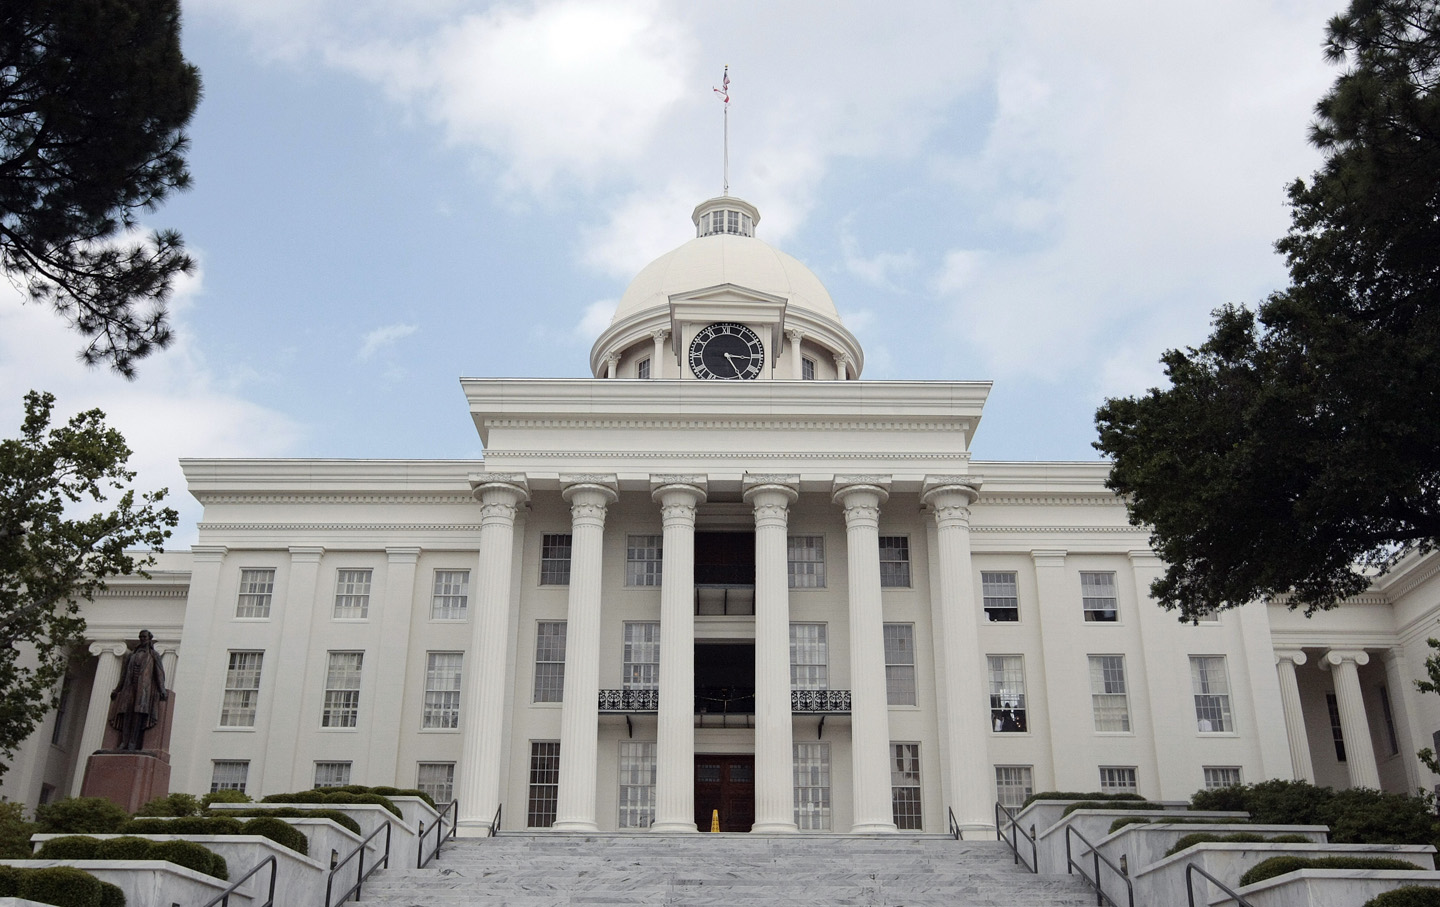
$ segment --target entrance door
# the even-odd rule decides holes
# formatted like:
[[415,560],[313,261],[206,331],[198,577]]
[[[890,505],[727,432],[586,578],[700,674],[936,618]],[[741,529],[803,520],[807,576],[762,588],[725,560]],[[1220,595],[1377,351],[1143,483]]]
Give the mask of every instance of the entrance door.
[[696,755],[695,760],[695,799],[697,827],[703,832],[711,829],[713,811],[719,811],[719,830],[723,832],[749,832],[754,822],[754,755]]

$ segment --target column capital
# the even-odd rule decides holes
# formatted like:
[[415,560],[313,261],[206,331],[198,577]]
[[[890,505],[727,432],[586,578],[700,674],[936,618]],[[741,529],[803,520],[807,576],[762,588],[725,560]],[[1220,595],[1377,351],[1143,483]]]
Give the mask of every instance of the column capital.
[[292,564],[313,563],[318,564],[325,550],[322,546],[292,546],[288,548]]
[[939,528],[969,527],[970,507],[979,497],[980,478],[961,475],[947,476],[927,476],[922,487],[921,502],[932,510]]
[[888,475],[866,474],[836,474],[832,482],[832,499],[834,503],[845,505],[845,501],[853,495],[866,492],[878,496],[874,507],[884,503],[888,498],[892,477]]
[[[704,476],[652,476],[652,500],[661,506],[662,526],[669,526],[676,523],[694,528],[696,506],[707,499],[707,484]],[[675,481],[659,483],[655,480],[662,478],[696,480],[698,481]]]
[[123,641],[119,642],[112,640],[92,642],[88,648],[89,653],[93,656],[99,656],[107,652],[117,657],[125,655],[128,650],[128,646]]
[[408,564],[416,564],[422,549],[418,547],[385,547],[388,563],[401,565]]
[[761,487],[773,486],[787,488],[798,496],[799,482],[799,474],[779,474],[745,473],[742,479],[742,493],[747,496]]
[[618,497],[618,478],[616,474],[560,474],[559,479],[562,489],[562,496],[568,501],[573,490],[583,487],[591,487],[601,489]]
[[477,472],[467,476],[473,495],[477,500],[483,500],[483,496],[488,492],[500,490],[508,490],[517,496],[515,503],[522,503],[528,500],[530,496],[527,479],[524,473],[503,473]]
[[563,487],[562,498],[571,505],[572,527],[579,527],[589,525],[603,528],[607,507],[618,499],[618,492],[612,485],[616,484],[614,477],[591,476],[567,477],[561,476],[563,483],[567,478],[590,479],[610,479],[609,484],[602,481],[576,481]]
[[806,335],[804,330],[797,328],[789,328],[785,330],[785,334],[791,343],[798,346]]
[[1064,549],[1033,549],[1030,553],[1036,567],[1064,567],[1068,551]]
[[659,493],[671,489],[680,489],[689,488],[699,493],[701,503],[705,500],[708,493],[708,477],[703,474],[650,474],[650,485],[652,492],[652,500],[659,502]]
[[921,493],[922,502],[928,504],[932,497],[944,494],[964,494],[970,499],[966,503],[972,503],[978,499],[982,481],[982,477],[965,474],[955,475],[925,475]]
[[[750,477],[746,476],[747,486],[743,493],[743,500],[753,506],[756,527],[777,526],[783,529],[788,525],[788,507],[798,499],[798,489],[787,482],[768,482],[760,481],[748,485]],[[779,479],[799,477],[763,476],[758,478],[774,478]]]
[[667,339],[670,333],[669,328],[657,328],[649,332],[649,336],[656,342],[662,342]]
[[1291,649],[1275,649],[1274,656],[1277,664],[1286,661],[1290,662],[1296,666],[1302,666],[1308,662],[1308,657],[1302,649],[1293,648]]
[[190,548],[193,563],[209,562],[214,563],[221,562],[228,550],[226,545],[211,545],[207,546],[195,545]]
[[1321,665],[1328,669],[1339,666],[1346,661],[1352,662],[1358,666],[1366,666],[1370,660],[1369,654],[1362,649],[1344,649],[1336,648],[1328,650],[1321,660]]

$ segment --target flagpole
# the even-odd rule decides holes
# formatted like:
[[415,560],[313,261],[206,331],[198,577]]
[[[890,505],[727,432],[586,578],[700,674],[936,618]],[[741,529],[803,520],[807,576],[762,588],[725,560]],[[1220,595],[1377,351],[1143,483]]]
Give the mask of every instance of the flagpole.
[[729,164],[728,153],[728,100],[724,107],[723,121],[724,123],[724,143],[723,166],[723,195],[728,197],[728,190],[729,186],[728,177],[728,168]]

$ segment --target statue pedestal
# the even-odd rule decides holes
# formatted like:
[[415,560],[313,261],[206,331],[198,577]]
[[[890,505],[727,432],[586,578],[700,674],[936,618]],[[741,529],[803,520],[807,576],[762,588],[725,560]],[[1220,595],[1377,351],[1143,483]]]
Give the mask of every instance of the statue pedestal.
[[132,814],[150,800],[168,795],[171,769],[167,759],[159,753],[147,751],[102,751],[92,754],[87,761],[80,795],[87,797],[104,797]]

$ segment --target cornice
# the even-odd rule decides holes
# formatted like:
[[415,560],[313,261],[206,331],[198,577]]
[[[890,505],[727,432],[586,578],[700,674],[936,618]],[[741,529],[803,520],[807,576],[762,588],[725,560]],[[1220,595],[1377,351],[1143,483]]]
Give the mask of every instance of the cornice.
[[922,420],[890,421],[865,420],[740,418],[714,419],[680,418],[661,416],[650,418],[642,417],[625,418],[486,418],[485,423],[489,428],[567,430],[571,429],[725,430],[814,431],[931,432],[947,432],[964,431],[970,427],[970,419],[964,417],[946,421]]
[[643,463],[658,460],[712,460],[718,456],[736,462],[749,458],[760,458],[768,460],[941,460],[968,461],[969,454],[965,452],[935,452],[903,453],[879,452],[796,452],[770,450],[756,451],[592,451],[571,449],[567,450],[514,450],[491,453],[491,461],[537,459],[623,459]]
[[98,591],[93,595],[91,600],[103,598],[184,598],[188,596],[188,585],[180,586],[130,585],[113,585]]
[[1123,501],[1111,492],[1087,492],[1064,494],[1036,494],[1014,493],[995,495],[982,492],[975,506],[981,508],[987,506],[1094,506],[1098,505],[1123,506]]
[[278,523],[203,522],[198,524],[198,530],[209,532],[260,531],[365,531],[442,532],[446,533],[477,532],[481,529],[479,523]]
[[1145,531],[1130,527],[1084,527],[1048,526],[994,526],[972,525],[970,531],[974,533],[1023,535],[1036,533],[1066,535],[1089,534],[1121,535],[1125,534],[1146,537]]
[[203,504],[410,504],[475,504],[473,496],[467,493],[442,494],[421,492],[413,493],[394,492],[378,493],[343,492],[289,492],[269,490],[252,492],[234,491],[219,493],[191,492]]
[[1440,555],[1429,554],[1421,556],[1426,561],[1408,570],[1402,575],[1395,576],[1393,580],[1382,584],[1382,588],[1393,598],[1398,598],[1408,594],[1433,577],[1440,573]]

